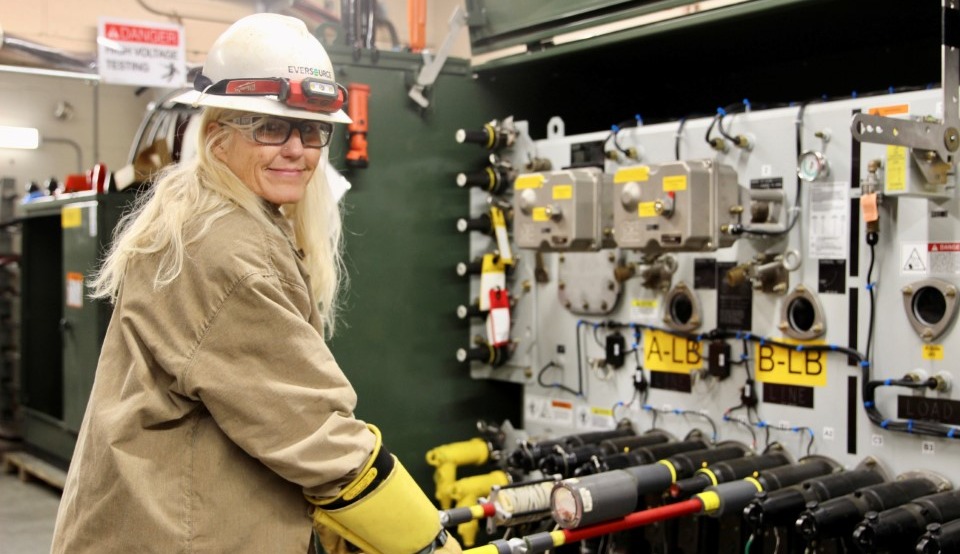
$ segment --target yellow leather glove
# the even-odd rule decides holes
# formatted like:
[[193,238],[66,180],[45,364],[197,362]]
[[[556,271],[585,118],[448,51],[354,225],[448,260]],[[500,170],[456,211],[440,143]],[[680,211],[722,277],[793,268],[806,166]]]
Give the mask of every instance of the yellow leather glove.
[[[319,542],[326,554],[356,554],[361,551],[337,533],[327,527],[314,522],[314,529]],[[323,554],[319,552],[316,554]]]
[[460,545],[456,539],[454,538],[452,534],[448,533],[447,538],[445,544],[437,548],[434,552],[436,554],[461,554],[462,550]]
[[[377,438],[374,451],[355,479],[335,498],[325,499],[307,496],[308,500],[315,505],[313,516],[316,528],[327,528],[354,544],[367,554],[429,554],[433,552],[461,553],[459,543],[442,530],[438,511],[398,460],[383,447],[379,430],[371,425],[367,425]],[[439,544],[445,534],[448,546]]]

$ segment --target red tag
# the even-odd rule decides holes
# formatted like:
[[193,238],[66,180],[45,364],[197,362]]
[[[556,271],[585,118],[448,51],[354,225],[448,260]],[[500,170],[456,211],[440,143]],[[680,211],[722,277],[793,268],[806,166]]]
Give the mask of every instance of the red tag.
[[502,288],[498,287],[489,290],[489,310],[486,323],[488,339],[489,343],[494,346],[502,346],[509,343],[510,321],[509,292]]

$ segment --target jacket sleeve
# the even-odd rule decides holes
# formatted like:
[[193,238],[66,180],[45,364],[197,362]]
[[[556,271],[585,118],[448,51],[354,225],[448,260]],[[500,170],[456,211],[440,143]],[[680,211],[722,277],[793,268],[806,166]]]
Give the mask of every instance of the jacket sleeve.
[[250,275],[234,286],[209,322],[180,379],[184,394],[200,400],[226,435],[240,447],[285,479],[303,486],[306,494],[323,497],[335,495],[340,487],[348,483],[373,452],[376,439],[363,422],[355,418],[356,394],[332,356],[322,337],[285,293],[283,287],[274,276]]

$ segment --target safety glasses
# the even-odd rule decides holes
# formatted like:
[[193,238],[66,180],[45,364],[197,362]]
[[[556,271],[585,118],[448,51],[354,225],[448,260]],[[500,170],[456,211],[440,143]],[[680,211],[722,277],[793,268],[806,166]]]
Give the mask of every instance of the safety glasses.
[[259,144],[276,146],[285,144],[289,139],[294,128],[299,131],[301,143],[307,148],[321,148],[329,144],[333,131],[333,125],[329,122],[309,120],[293,120],[270,116],[244,116],[223,122],[248,132],[250,137]]

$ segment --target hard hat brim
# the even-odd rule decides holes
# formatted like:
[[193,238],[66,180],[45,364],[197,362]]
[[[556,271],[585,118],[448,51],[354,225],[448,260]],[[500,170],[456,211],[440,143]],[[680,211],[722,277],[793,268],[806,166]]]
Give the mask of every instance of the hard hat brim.
[[215,107],[299,119],[324,121],[349,124],[353,121],[342,109],[330,114],[299,109],[289,107],[272,97],[238,96],[228,96],[212,94],[205,94],[196,90],[190,90],[171,99],[172,102],[186,104],[195,107],[200,106]]

